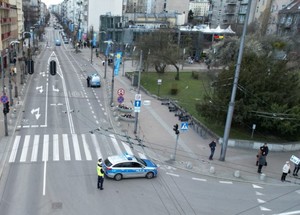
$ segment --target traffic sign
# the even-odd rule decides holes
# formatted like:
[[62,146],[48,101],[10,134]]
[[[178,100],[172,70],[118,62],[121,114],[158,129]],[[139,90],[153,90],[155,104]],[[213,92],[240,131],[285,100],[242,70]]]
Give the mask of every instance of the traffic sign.
[[123,96],[125,94],[125,90],[123,88],[119,88],[117,91],[117,93],[119,96]]
[[140,112],[140,107],[134,107],[134,112]]
[[8,101],[8,97],[6,95],[2,95],[0,99],[2,103],[7,103]]
[[187,131],[188,129],[188,122],[182,122],[181,125],[180,129],[184,131]]
[[293,155],[292,155],[290,159],[290,161],[297,165],[300,163],[300,159],[297,157]]
[[141,100],[141,94],[135,94],[135,100]]
[[135,100],[134,105],[136,107],[141,107],[141,101],[139,100]]
[[117,98],[118,103],[123,103],[124,101],[124,97],[120,96]]

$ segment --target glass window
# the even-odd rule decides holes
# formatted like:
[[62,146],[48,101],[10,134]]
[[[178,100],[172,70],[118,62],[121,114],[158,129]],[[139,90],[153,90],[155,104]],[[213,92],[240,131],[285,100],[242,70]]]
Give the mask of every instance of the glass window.
[[134,162],[132,164],[133,169],[134,168],[142,168],[142,165],[138,163]]

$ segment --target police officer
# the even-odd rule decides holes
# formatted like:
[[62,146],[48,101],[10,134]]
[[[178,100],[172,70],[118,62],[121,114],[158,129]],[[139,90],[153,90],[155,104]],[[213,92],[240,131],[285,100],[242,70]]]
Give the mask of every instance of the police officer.
[[100,159],[102,158],[98,159],[97,170],[98,177],[97,188],[101,190],[105,189],[103,187],[104,176],[104,172],[102,166],[102,159]]

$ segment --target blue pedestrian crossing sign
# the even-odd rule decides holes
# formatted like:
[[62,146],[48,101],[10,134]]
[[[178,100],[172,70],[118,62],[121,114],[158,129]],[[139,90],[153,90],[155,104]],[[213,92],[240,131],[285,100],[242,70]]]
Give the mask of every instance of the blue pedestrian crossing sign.
[[139,100],[135,100],[134,105],[136,107],[141,107],[141,101]]
[[182,122],[180,128],[182,131],[187,131],[188,129],[188,122]]

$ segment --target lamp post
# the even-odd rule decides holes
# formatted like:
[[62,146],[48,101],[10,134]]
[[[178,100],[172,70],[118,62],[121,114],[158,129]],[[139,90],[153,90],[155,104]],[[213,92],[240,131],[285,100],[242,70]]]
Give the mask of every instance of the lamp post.
[[93,26],[91,26],[91,38],[90,42],[91,50],[91,59],[90,60],[92,65],[93,61],[93,42],[94,40],[93,39],[94,35]]

